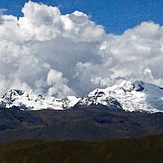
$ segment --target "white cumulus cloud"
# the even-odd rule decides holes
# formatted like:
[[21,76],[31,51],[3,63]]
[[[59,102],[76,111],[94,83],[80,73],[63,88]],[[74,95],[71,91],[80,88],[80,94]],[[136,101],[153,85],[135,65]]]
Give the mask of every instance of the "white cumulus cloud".
[[119,82],[124,79],[128,80],[133,79],[143,80],[163,86],[163,69],[162,65],[163,61],[163,27],[153,22],[143,22],[132,29],[127,30],[121,35],[106,34],[103,26],[95,24],[86,14],[76,11],[70,14],[62,15],[60,11],[57,7],[49,6],[29,1],[22,7],[23,17],[18,18],[11,15],[0,14],[0,96],[9,89],[14,88],[27,90],[32,89],[51,96],[62,97],[69,95],[83,96],[96,87],[105,87]]

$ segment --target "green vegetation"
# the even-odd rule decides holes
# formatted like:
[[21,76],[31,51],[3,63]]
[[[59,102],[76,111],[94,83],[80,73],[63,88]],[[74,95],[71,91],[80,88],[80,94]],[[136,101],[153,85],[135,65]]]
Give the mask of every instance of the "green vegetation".
[[163,134],[159,135],[147,136],[136,138],[130,138],[114,140],[100,141],[56,141],[44,139],[32,139],[0,143],[0,162],[3,163],[163,163]]
[[21,111],[17,109],[0,109],[0,142],[9,141],[29,139],[35,139],[40,138],[40,139],[65,140],[102,140],[117,139],[129,137],[136,137],[146,135],[151,135],[163,133],[163,113],[147,114],[147,113],[118,111],[111,111],[107,109],[100,106],[92,106],[88,107],[75,109],[71,109],[63,111],[48,110],[34,111]]

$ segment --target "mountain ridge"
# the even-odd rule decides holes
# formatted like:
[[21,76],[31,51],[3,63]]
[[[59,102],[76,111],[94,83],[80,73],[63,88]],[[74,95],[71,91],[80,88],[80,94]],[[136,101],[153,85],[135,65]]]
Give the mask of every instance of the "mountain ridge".
[[18,107],[22,110],[37,110],[48,109],[61,110],[65,110],[84,105],[88,106],[91,105],[103,105],[107,107],[112,110],[123,110],[133,112],[133,111],[148,112],[148,113],[163,112],[163,89],[159,86],[141,81],[123,81],[118,85],[113,85],[112,87],[108,87],[104,89],[98,88],[92,91],[82,98],[77,97],[73,96],[68,96],[64,98],[60,99],[53,97],[45,96],[45,97],[40,94],[37,94],[33,91],[26,92],[24,91],[15,89],[7,91],[0,99],[0,107],[11,108],[14,106]]
[[22,111],[18,108],[14,107],[10,109],[0,109],[0,142],[4,141],[17,140],[27,139],[32,138],[47,138],[55,140],[101,140],[116,139],[130,137],[163,133],[163,113],[158,112],[152,114],[148,114],[144,112],[127,112],[123,110],[119,111],[110,110],[103,106],[95,105],[97,106],[82,106],[77,109],[73,108],[64,111],[51,109]]

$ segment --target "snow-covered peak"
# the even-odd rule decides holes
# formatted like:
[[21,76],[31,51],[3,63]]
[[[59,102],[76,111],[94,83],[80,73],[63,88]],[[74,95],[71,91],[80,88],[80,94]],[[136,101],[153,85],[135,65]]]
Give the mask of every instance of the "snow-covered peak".
[[134,85],[133,85],[132,81],[127,81],[125,80],[121,82],[117,87],[117,88],[122,89],[125,91],[132,91],[134,89]]
[[[119,108],[120,110],[121,106],[125,111],[145,111],[153,113],[154,112],[163,112],[163,89],[153,84],[147,83],[140,81],[124,81],[119,84],[120,85],[115,85],[111,87],[108,87],[104,89],[96,89],[91,92],[81,100],[79,102],[80,105],[102,104],[108,106],[114,106],[111,104],[116,103],[115,108]],[[111,103],[111,101],[114,101],[114,103]]]
[[117,99],[111,96],[108,96],[108,94],[106,90],[104,89],[98,89],[100,88],[96,89],[91,92],[83,98],[80,100],[79,101],[77,105],[99,105],[101,104],[107,106],[109,109],[114,110],[122,110],[121,104],[117,101]]
[[117,85],[103,89],[98,88],[92,91],[82,99],[74,96],[68,96],[62,99],[60,99],[53,97],[45,96],[45,97],[41,95],[36,93],[32,90],[28,92],[25,92],[21,90],[15,90],[17,89],[10,90],[5,93],[0,100],[0,105],[7,108],[11,108],[13,106],[18,106],[21,110],[29,109],[34,110],[49,109],[47,108],[58,110],[63,110],[68,109],[74,106],[81,105],[106,105],[109,109],[114,110],[137,111],[144,111],[152,113],[157,112],[163,112],[163,89],[153,84],[140,81],[124,81]]
[[16,106],[23,110],[26,109],[34,110],[49,109],[47,108],[58,110],[63,110],[68,109],[73,106],[78,102],[79,98],[78,98],[74,96],[69,96],[63,99],[59,99],[54,97],[45,97],[41,95],[36,93],[32,90],[28,91],[30,92],[26,92],[19,90],[14,89],[7,91],[2,97],[0,100],[0,105],[7,108],[11,108],[12,106]]

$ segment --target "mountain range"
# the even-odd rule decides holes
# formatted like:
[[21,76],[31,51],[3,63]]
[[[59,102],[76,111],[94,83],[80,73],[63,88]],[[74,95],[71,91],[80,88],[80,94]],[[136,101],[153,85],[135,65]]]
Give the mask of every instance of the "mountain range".
[[26,139],[33,138],[46,138],[56,140],[102,140],[115,139],[163,133],[163,89],[156,85],[139,81],[123,81],[120,85],[116,85],[102,89],[96,89],[89,93],[84,98],[79,98],[74,96],[70,96],[60,99],[53,97],[48,97],[37,94],[33,91],[27,92],[20,90],[13,89],[6,92],[0,99],[0,142],[5,141]]
[[61,110],[65,110],[73,108],[79,108],[85,106],[96,105],[94,106],[100,105],[104,106],[111,110],[123,110],[133,112],[137,111],[144,112],[152,113],[159,112],[163,112],[163,88],[153,84],[140,81],[122,81],[119,85],[115,85],[111,87],[108,87],[104,89],[100,89],[98,88],[87,94],[85,97],[81,98],[73,96],[68,96],[64,98],[60,99],[53,97],[44,96],[40,94],[36,94],[33,90],[26,92],[22,90],[13,89],[8,91],[1,97],[0,102],[0,107],[11,108],[15,106],[22,110],[37,110],[48,109]]

